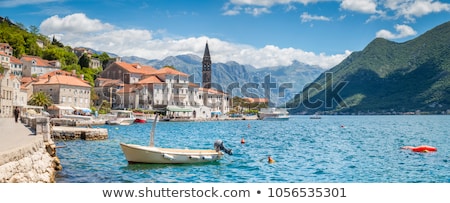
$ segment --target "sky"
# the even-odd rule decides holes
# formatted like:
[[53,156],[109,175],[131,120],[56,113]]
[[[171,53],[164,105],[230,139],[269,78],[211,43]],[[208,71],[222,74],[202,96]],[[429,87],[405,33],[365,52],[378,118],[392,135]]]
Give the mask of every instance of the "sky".
[[194,54],[202,57],[207,42],[213,63],[232,61],[253,66],[257,68],[292,64],[293,60],[327,69],[331,68],[339,63],[354,51],[361,51],[375,38],[380,37],[400,43],[413,39],[433,28],[450,20],[450,0],[268,0],[113,0],[0,0],[0,15],[26,27],[35,26],[39,28],[40,33],[50,37],[55,37],[64,44],[73,47],[86,47],[123,56],[136,56],[148,59],[163,59],[168,56],[174,56],[184,54]]

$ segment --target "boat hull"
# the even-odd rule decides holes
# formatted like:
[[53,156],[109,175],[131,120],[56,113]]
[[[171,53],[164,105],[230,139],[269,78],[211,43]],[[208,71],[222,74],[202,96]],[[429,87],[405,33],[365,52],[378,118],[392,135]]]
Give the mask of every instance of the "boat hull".
[[134,122],[137,123],[146,123],[147,122],[146,119],[142,119],[138,118],[137,119],[136,118]]
[[214,150],[185,149],[162,148],[130,144],[120,143],[121,148],[126,158],[129,163],[138,163],[161,164],[183,164],[200,163],[211,162],[219,160],[222,158],[223,154],[221,151],[218,152]]
[[125,119],[121,119],[109,120],[107,123],[107,124],[112,125],[130,125],[134,123],[135,121],[135,119],[133,118],[123,118]]

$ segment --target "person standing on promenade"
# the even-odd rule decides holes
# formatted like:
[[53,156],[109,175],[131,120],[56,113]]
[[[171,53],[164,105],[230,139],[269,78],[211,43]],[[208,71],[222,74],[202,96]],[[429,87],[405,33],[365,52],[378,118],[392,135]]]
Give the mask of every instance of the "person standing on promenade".
[[14,112],[15,122],[17,123],[18,122],[18,118],[20,113],[20,109],[19,111],[18,107],[15,107]]

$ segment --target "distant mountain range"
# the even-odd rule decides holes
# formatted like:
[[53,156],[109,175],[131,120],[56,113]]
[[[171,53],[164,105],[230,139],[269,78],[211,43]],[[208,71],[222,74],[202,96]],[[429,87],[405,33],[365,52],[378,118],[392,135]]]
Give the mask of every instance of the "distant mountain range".
[[339,64],[326,72],[322,73],[314,82],[305,87],[288,105],[292,114],[310,114],[318,111],[331,114],[340,113],[351,114],[384,113],[389,114],[401,112],[411,112],[450,113],[450,21],[432,29],[415,39],[402,43],[397,43],[379,38],[375,39],[365,47],[362,51],[354,52]]
[[[325,70],[317,66],[312,66],[296,61],[288,66],[280,66],[274,67],[256,68],[250,65],[243,65],[233,61],[225,63],[215,63],[213,60],[212,68],[212,80],[215,84],[214,87],[228,93],[232,93],[233,96],[266,98],[265,90],[263,84],[268,75],[270,78],[269,82],[274,83],[270,89],[270,101],[275,106],[283,106],[288,101],[292,99],[295,94],[304,88],[306,84],[311,82],[321,74]],[[169,56],[162,60],[152,60],[135,57],[122,57],[122,60],[131,63],[138,63],[152,66],[156,68],[160,68],[166,66],[172,66],[180,71],[191,75],[190,81],[201,85],[201,77],[202,57],[195,55],[180,55],[178,56]]]

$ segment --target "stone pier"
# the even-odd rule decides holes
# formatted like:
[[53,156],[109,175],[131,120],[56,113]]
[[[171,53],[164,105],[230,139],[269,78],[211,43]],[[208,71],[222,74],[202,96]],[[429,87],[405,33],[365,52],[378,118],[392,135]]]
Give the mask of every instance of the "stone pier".
[[107,129],[99,128],[91,128],[77,127],[57,126],[53,126],[52,129],[52,138],[56,140],[79,140],[77,139],[84,140],[104,140],[108,138],[108,133]]

